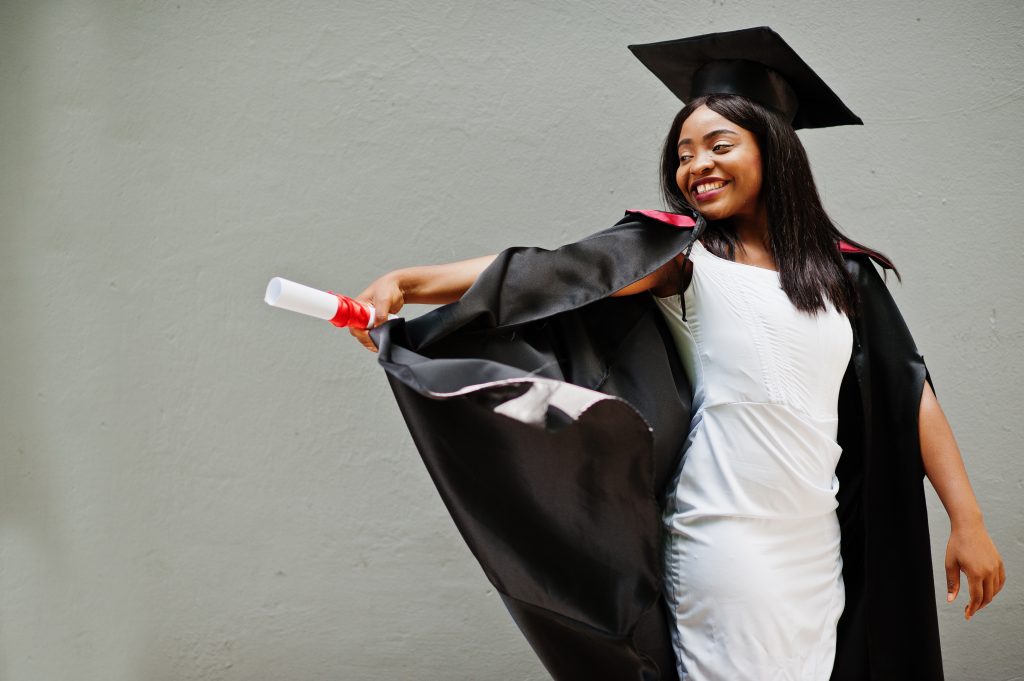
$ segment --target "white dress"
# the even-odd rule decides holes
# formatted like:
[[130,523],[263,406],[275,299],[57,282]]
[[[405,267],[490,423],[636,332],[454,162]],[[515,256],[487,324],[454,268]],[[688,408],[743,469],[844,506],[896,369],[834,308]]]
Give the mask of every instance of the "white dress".
[[691,423],[682,464],[671,490],[664,519],[669,531],[666,549],[666,597],[674,616],[673,638],[681,681],[829,681],[836,649],[836,627],[845,604],[836,495],[839,484],[835,471],[842,448],[836,443],[839,388],[852,352],[852,331],[847,317],[828,303],[828,311],[812,315],[795,308],[781,287],[778,272],[715,257],[698,240],[691,249],[692,279],[683,294],[687,321],[682,321],[680,296],[655,297],[667,320],[694,391]]

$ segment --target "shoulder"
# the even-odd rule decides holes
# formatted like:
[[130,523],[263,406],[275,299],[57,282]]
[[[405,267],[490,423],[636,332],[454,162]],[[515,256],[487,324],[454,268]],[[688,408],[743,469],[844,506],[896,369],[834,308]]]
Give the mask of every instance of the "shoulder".
[[[893,269],[892,263],[887,260],[876,252],[859,247],[842,240],[838,240],[837,245],[840,252],[848,266],[851,264],[863,266],[873,261],[882,269]],[[874,271],[874,267],[869,267],[872,271]]]
[[614,249],[615,269],[634,272],[627,278],[634,279],[625,286],[616,288],[609,295],[616,297],[633,295],[650,290],[657,296],[664,297],[679,292],[680,272],[685,260],[684,251],[704,224],[703,219],[695,212],[691,214],[638,209],[627,211],[615,226],[591,236],[589,239],[615,237],[607,245]]

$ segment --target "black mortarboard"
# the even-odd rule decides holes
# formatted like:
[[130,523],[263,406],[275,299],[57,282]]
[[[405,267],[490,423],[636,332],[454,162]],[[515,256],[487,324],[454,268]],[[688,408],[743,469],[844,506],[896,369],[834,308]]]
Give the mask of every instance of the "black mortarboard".
[[684,102],[701,95],[719,93],[743,95],[783,114],[796,129],[862,124],[861,119],[851,112],[828,86],[776,32],[766,26],[727,32],[714,33],[669,41],[628,46],[635,56]]

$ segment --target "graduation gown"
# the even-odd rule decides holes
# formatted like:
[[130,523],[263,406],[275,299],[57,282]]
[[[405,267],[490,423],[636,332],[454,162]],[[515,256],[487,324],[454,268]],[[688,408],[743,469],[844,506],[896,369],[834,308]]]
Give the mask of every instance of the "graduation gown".
[[[664,529],[661,518],[668,486],[681,461],[691,414],[691,390],[663,315],[649,293],[611,298],[610,294],[646,276],[688,248],[705,225],[699,216],[630,210],[616,225],[555,250],[519,246],[502,251],[460,300],[413,319],[395,319],[371,331],[380,362],[425,465],[462,536],[541,661],[556,680],[677,680],[670,636],[670,614],[662,599]],[[885,284],[866,253],[837,243],[860,294],[861,312],[852,322],[855,343],[839,396],[839,506],[846,605],[839,623],[833,681],[939,681],[943,679],[918,431],[918,414],[927,368]]]

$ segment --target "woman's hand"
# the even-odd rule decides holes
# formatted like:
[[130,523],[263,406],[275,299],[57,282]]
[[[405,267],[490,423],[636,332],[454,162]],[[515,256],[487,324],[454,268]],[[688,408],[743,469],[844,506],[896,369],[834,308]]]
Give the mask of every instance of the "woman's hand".
[[965,619],[969,619],[982,608],[989,604],[1004,585],[1006,579],[1003,561],[984,525],[979,522],[972,525],[953,525],[947,546],[945,560],[945,567],[947,586],[947,602],[951,602],[957,597],[960,587],[960,572],[963,571],[967,577],[970,599],[965,608]]
[[[390,272],[375,280],[359,295],[355,296],[355,300],[373,306],[375,310],[374,328],[386,322],[390,313],[397,313],[405,303],[405,295],[402,289],[400,278],[396,272]],[[377,352],[377,348],[369,336],[368,329],[360,329],[352,327],[347,327],[351,335],[372,352]]]
[[[406,304],[447,304],[459,300],[498,255],[494,254],[444,264],[408,267],[390,272],[376,279],[355,300],[375,306],[376,314],[374,328],[386,322],[389,313],[396,313]],[[368,331],[349,327],[350,334],[370,350],[376,353],[377,349],[369,336]]]
[[947,511],[952,528],[946,551],[945,564],[947,587],[947,602],[952,602],[959,593],[961,570],[967,577],[970,599],[965,609],[965,618],[969,620],[978,610],[987,605],[1002,588],[1005,582],[1005,571],[1002,559],[985,527],[981,510],[969,482],[964,464],[950,426],[928,381],[925,381],[919,412],[919,434],[922,460],[928,477]]

